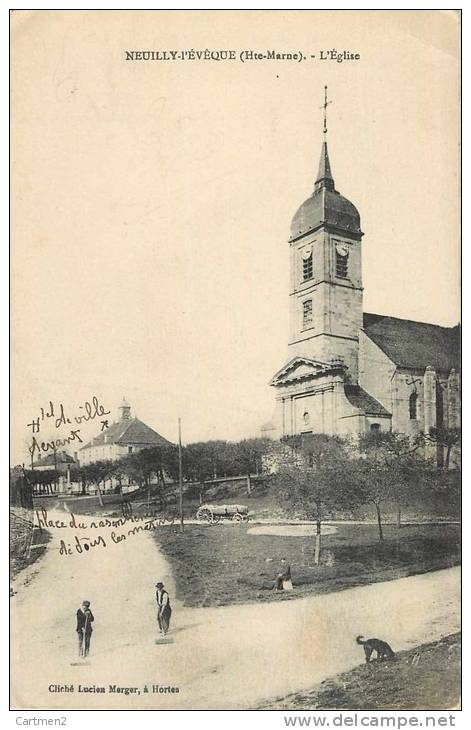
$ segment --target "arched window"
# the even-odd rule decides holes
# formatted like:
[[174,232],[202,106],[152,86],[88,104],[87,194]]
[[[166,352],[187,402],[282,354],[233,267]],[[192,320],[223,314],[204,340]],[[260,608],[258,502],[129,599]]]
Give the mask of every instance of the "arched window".
[[416,420],[417,418],[417,403],[418,395],[416,391],[412,392],[409,398],[409,416],[410,420]]

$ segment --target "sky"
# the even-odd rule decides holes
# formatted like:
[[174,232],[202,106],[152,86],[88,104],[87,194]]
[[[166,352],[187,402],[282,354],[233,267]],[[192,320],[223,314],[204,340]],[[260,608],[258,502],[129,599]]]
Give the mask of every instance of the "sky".
[[[177,437],[177,420],[181,416],[183,441],[256,436],[273,411],[274,391],[267,383],[288,358],[288,238],[291,219],[301,203],[312,193],[321,148],[323,88],[329,87],[328,146],[335,187],[358,207],[363,228],[364,311],[452,326],[460,320],[459,123],[458,21],[455,11],[247,11],[189,12],[119,11],[19,11],[12,27],[12,464],[27,461],[33,431],[29,425],[51,401],[74,416],[83,413],[84,403],[97,396],[114,421],[123,395],[130,403],[134,414],[173,442]],[[308,60],[126,62],[125,50],[219,49],[301,52]],[[359,61],[319,61],[319,51],[333,49],[361,54]],[[67,425],[55,430],[50,421],[41,425],[40,438],[67,436]],[[97,434],[101,424],[96,420],[80,427],[83,440]]]

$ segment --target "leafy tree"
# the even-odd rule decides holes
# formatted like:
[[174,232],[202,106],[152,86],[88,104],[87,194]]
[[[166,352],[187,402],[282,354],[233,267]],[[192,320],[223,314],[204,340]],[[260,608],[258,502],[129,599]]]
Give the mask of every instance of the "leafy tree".
[[147,499],[149,505],[151,498],[151,487],[154,476],[159,486],[159,495],[162,500],[162,493],[165,486],[165,472],[166,466],[169,462],[169,455],[171,451],[162,446],[157,446],[150,448],[141,450],[128,456],[126,460],[128,469],[130,474],[139,481],[141,487],[143,486],[147,487]]
[[259,474],[262,470],[262,456],[266,454],[271,443],[269,439],[265,438],[251,438],[242,440],[233,444],[233,461],[232,466],[235,467],[235,472],[239,474],[243,474],[247,476],[247,491],[250,496],[251,490],[251,483],[250,478],[252,474]]
[[100,484],[112,476],[113,472],[114,462],[110,460],[99,460],[84,467],[86,476],[88,482],[95,485],[97,490],[98,498],[100,506],[104,506]]
[[441,504],[446,503],[448,511],[458,517],[460,513],[461,505],[461,473],[456,470],[443,470],[431,469],[427,475],[427,480],[426,489],[435,497],[439,498]]
[[30,484],[36,484],[42,486],[50,487],[51,484],[56,484],[58,477],[58,473],[53,469],[33,469],[35,470],[26,469],[23,474]]
[[168,475],[172,481],[177,482],[179,475],[179,470],[178,447],[172,444],[165,444],[160,447],[163,470],[163,481],[166,474]]
[[382,507],[385,502],[392,501],[397,505],[397,526],[401,525],[401,505],[414,494],[420,492],[426,481],[426,475],[429,465],[427,461],[419,456],[419,449],[422,444],[421,438],[412,440],[408,435],[390,432],[368,433],[360,435],[358,445],[359,455],[354,464],[354,478],[359,492],[365,501],[373,502],[377,517],[379,540],[383,542]]
[[132,480],[138,483],[140,489],[147,487],[147,501],[150,502],[151,478],[155,468],[155,461],[148,453],[149,449],[142,449],[144,450],[127,455],[124,459],[127,476]]
[[430,433],[425,437],[427,441],[435,444],[443,450],[445,454],[443,465],[445,471],[448,471],[450,466],[451,455],[453,451],[458,451],[461,446],[461,429],[457,428],[448,428],[441,426],[443,427],[434,427],[430,429]]
[[129,475],[129,469],[126,458],[122,458],[114,461],[111,466],[109,474],[110,478],[116,479],[118,483],[118,492],[122,495],[122,486],[123,479]]
[[72,482],[79,483],[81,484],[81,494],[84,496],[88,494],[88,486],[92,483],[89,478],[89,474],[88,465],[72,465],[70,472],[70,478]]
[[293,459],[296,460],[305,453],[305,449],[306,445],[312,438],[312,434],[295,434],[297,435],[283,436],[280,440],[280,442],[285,445],[290,447],[292,454]]
[[200,500],[201,502],[205,482],[223,476],[238,476],[242,474],[247,476],[247,486],[249,495],[251,490],[250,476],[261,471],[263,454],[267,452],[268,446],[271,442],[267,439],[261,438],[245,439],[239,442],[229,442],[217,440],[211,441],[190,443],[184,448],[183,457],[183,469],[185,480],[200,483]]
[[33,508],[33,497],[34,471],[25,469],[18,465],[10,469],[9,476],[9,486],[10,506],[20,506],[32,510]]
[[75,465],[71,468],[70,475],[72,481],[81,483],[82,487],[82,495],[88,494],[88,487],[92,485],[96,487],[100,507],[104,507],[100,483],[113,476],[114,462],[110,460],[103,460],[80,466]]
[[184,478],[189,481],[196,482],[200,484],[200,503],[202,502],[204,490],[204,481],[217,477],[218,473],[218,469],[221,470],[221,453],[226,447],[226,442],[223,441],[192,442],[184,448],[182,462]]
[[316,533],[314,559],[316,565],[320,563],[322,523],[331,509],[352,506],[356,500],[355,487],[351,479],[351,467],[352,461],[348,443],[339,437],[322,434],[313,434],[309,439],[297,444],[303,457],[295,466],[291,461],[275,476],[275,488],[278,501],[294,515],[316,521]]
[[158,447],[153,447],[140,450],[129,457],[129,464],[134,467],[135,471],[139,475],[145,486],[149,487],[154,476],[160,484],[164,483],[162,453]]

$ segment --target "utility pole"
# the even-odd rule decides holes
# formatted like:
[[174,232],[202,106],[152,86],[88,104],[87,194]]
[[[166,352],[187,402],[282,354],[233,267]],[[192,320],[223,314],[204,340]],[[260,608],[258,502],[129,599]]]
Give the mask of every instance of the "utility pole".
[[179,466],[179,497],[180,519],[180,532],[184,531],[183,504],[183,486],[182,463],[182,455],[181,432],[181,418],[178,418],[178,444]]

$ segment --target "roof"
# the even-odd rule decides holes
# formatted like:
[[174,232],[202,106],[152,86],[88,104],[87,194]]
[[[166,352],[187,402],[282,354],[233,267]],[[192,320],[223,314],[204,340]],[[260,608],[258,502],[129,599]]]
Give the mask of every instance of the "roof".
[[135,444],[144,445],[150,447],[169,444],[171,443],[136,417],[131,419],[125,419],[113,424],[108,428],[103,431],[96,437],[82,447],[81,450],[106,444],[111,444],[130,445]]
[[384,408],[377,400],[358,385],[345,384],[345,393],[347,398],[352,405],[368,415],[391,417],[391,413]]
[[361,237],[360,217],[356,207],[336,190],[332,175],[326,141],[322,147],[318,173],[313,194],[303,203],[294,215],[291,225],[291,233],[290,240],[292,241],[322,226],[331,226],[357,238]]
[[269,384],[274,386],[285,385],[292,381],[304,378],[309,378],[334,371],[343,371],[346,369],[342,358],[338,358],[327,362],[320,361],[298,355],[296,355],[287,362],[273,377]]
[[437,325],[375,314],[363,313],[363,329],[370,339],[381,348],[386,355],[399,367],[422,370],[429,366],[439,371],[449,372],[453,368],[459,371],[460,365],[460,326],[444,327]]
[[51,453],[39,459],[33,463],[33,466],[49,466],[53,467],[59,464],[64,464],[68,463],[70,464],[75,463],[75,459],[64,451],[59,451],[61,452]]
[[330,189],[334,190],[335,185],[331,170],[329,157],[328,154],[327,142],[325,140],[322,146],[317,178],[316,181],[316,188],[323,184]]

